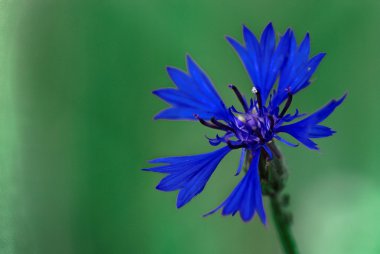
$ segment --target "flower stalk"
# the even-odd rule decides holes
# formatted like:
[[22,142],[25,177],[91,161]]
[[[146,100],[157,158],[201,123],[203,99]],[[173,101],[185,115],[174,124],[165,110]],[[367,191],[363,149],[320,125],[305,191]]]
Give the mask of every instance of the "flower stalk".
[[289,196],[286,196],[274,195],[270,197],[273,220],[274,220],[277,231],[284,253],[289,254],[299,254],[297,247],[295,239],[292,233],[291,229],[292,215],[288,212],[284,211],[284,207],[283,200],[280,200]]
[[270,160],[264,153],[260,161],[260,175],[263,195],[269,196],[271,206],[273,219],[284,253],[289,254],[299,254],[298,249],[291,229],[292,223],[292,214],[288,211],[286,209],[289,204],[290,196],[282,193],[287,179],[287,170],[284,164],[282,154],[276,146],[274,142],[271,142],[270,147],[274,157]]

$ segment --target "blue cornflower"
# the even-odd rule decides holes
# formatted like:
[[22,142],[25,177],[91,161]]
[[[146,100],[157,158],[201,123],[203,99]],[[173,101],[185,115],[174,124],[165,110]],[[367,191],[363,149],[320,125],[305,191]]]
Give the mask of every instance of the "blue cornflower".
[[[255,98],[247,100],[234,85],[229,85],[242,105],[243,110],[239,111],[232,106],[227,108],[205,73],[194,61],[191,57],[187,56],[187,73],[171,66],[167,68],[168,73],[177,88],[164,88],[152,92],[172,106],[155,115],[155,119],[187,120],[196,120],[206,126],[224,133],[208,140],[212,146],[222,145],[223,147],[212,152],[198,155],[161,158],[150,162],[166,164],[143,170],[167,174],[156,187],[160,191],[172,191],[179,190],[177,202],[177,208],[182,207],[203,190],[206,184],[220,162],[231,150],[241,149],[241,159],[235,175],[239,174],[242,168],[246,157],[251,157],[251,162],[246,174],[224,202],[206,215],[211,214],[221,209],[223,215],[232,215],[239,212],[243,221],[248,221],[257,213],[263,223],[267,222],[263,205],[259,166],[260,156],[270,159],[273,155],[273,140],[277,140],[293,147],[298,146],[279,136],[282,132],[289,134],[309,149],[318,150],[317,144],[311,139],[327,137],[335,133],[331,128],[319,124],[324,120],[342,103],[346,95],[337,100],[333,100],[311,115],[301,114],[297,110],[292,114],[287,113],[295,94],[309,85],[311,77],[326,53],[321,53],[309,58],[310,48],[310,39],[307,33],[302,42],[298,45],[291,29],[287,30],[284,35],[280,36],[277,46],[275,33],[271,23],[266,26],[259,41],[256,37],[247,27],[243,25],[244,45],[229,37],[227,39],[239,56],[248,73],[253,85],[252,91]],[[278,84],[274,90],[276,80]]]

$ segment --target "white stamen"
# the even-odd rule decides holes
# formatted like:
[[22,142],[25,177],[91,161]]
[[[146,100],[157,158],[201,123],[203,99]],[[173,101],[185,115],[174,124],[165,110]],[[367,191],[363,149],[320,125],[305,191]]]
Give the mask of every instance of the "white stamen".
[[257,87],[253,87],[251,91],[253,91],[251,92],[255,94],[259,91],[255,88]]
[[243,117],[245,116],[239,115],[237,115],[237,117],[241,122],[245,122],[247,120]]

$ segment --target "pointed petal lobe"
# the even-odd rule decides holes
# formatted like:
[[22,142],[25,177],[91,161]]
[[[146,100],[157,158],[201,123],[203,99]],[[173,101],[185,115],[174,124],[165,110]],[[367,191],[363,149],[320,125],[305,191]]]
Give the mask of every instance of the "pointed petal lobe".
[[187,204],[190,200],[201,192],[204,188],[209,179],[220,162],[229,152],[230,148],[227,146],[209,153],[190,156],[171,157],[156,159],[149,162],[153,163],[165,163],[167,165],[144,169],[142,170],[169,174],[163,178],[157,186],[157,189],[164,191],[172,191],[179,190],[177,201],[177,207],[179,208]]
[[177,88],[168,88],[156,90],[153,93],[172,106],[171,107],[162,111],[155,116],[155,119],[188,120],[196,120],[193,115],[195,114],[199,115],[202,119],[208,120],[213,117],[224,120],[227,116],[227,110],[222,100],[216,91],[213,85],[205,73],[195,62],[190,56],[187,56],[187,60],[188,74],[182,71],[173,67],[168,67],[167,72]]
[[233,215],[239,212],[241,217],[243,221],[247,222],[252,219],[255,213],[257,212],[263,224],[267,223],[263,204],[259,172],[258,168],[260,153],[258,149],[253,156],[251,164],[246,174],[240,182],[235,188],[226,200],[219,206],[215,209],[204,215],[207,216],[214,213],[223,208],[222,215]]
[[338,100],[333,100],[323,107],[314,113],[303,119],[299,121],[292,124],[281,126],[275,130],[278,132],[284,132],[289,134],[309,148],[311,149],[318,150],[317,144],[312,141],[311,138],[321,138],[329,136],[336,132],[327,127],[319,124],[321,122],[325,120],[345,99],[347,94],[346,93],[343,97]]

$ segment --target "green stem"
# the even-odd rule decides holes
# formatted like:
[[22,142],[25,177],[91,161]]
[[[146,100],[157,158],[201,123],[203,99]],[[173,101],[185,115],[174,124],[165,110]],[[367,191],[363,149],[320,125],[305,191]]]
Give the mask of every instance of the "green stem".
[[296,244],[295,240],[291,231],[291,218],[290,214],[286,213],[283,209],[279,195],[274,195],[270,197],[272,211],[272,215],[274,220],[278,235],[280,239],[283,249],[286,254],[299,254]]
[[265,195],[269,196],[271,204],[273,218],[281,244],[285,254],[299,254],[293,234],[291,230],[292,218],[292,214],[284,209],[288,206],[290,196],[282,194],[287,178],[287,170],[283,162],[283,158],[280,152],[273,141],[269,146],[274,156],[272,160],[268,160],[267,156],[262,157],[260,162],[260,171],[263,193]]

